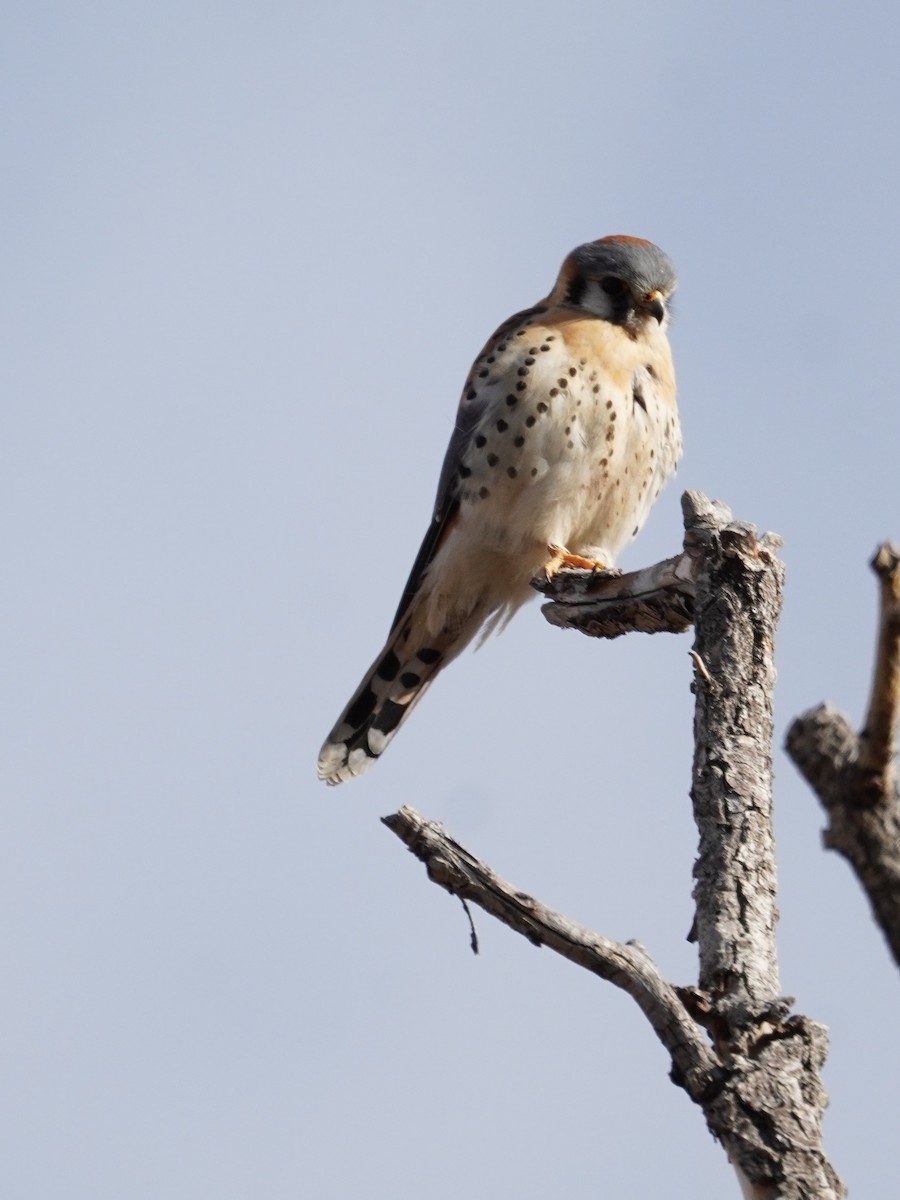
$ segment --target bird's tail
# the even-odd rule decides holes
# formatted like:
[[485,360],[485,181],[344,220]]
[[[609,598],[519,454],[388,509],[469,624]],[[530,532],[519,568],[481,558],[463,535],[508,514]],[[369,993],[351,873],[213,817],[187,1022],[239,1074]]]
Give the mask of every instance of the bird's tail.
[[414,603],[394,629],[323,745],[318,760],[318,776],[332,786],[362,773],[377,760],[439,671],[467,645],[483,622],[484,614],[480,609],[461,622],[430,633],[424,618],[424,607]]

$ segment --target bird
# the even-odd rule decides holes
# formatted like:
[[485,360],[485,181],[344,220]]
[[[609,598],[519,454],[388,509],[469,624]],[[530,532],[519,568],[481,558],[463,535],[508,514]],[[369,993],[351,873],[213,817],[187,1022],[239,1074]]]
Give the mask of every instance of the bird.
[[440,474],[432,518],[404,589],[386,641],[321,748],[317,775],[332,786],[361,774],[378,759],[439,672],[480,633],[483,639],[503,627],[532,593],[532,578],[550,578],[563,567],[611,569],[620,550],[640,531],[659,492],[676,468],[682,446],[672,357],[666,330],[677,279],[673,262],[658,246],[642,238],[614,234],[579,246],[566,256],[548,297],[503,321],[478,355],[466,380]]

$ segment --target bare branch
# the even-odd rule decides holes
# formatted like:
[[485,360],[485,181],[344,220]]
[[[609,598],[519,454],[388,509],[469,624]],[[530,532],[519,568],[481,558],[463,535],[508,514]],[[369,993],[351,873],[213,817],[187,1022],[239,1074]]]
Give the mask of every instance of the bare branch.
[[880,616],[875,668],[867,721],[863,731],[857,736],[845,715],[823,704],[795,719],[787,733],[786,750],[815,793],[830,817],[823,844],[841,853],[849,862],[864,889],[896,963],[900,967],[900,805],[895,758],[900,687],[900,550],[886,542],[870,563],[879,579]]
[[872,777],[859,769],[860,741],[843,715],[828,706],[823,705],[802,715],[793,722],[788,732],[786,744],[787,752],[815,792],[829,816],[829,824],[823,835],[824,844],[843,855],[851,865],[868,897],[875,918],[887,941],[896,964],[900,967],[900,796],[896,793],[886,795],[873,788]]
[[693,617],[695,559],[690,554],[683,553],[646,568],[625,574],[565,568],[548,581],[539,577],[531,582],[535,588],[551,598],[551,602],[542,606],[542,612],[550,623],[563,628],[574,628],[590,636],[612,639],[629,632],[683,632],[690,627]]
[[673,1076],[697,1102],[717,1088],[722,1073],[705,1038],[677,993],[662,977],[646,951],[636,943],[623,944],[594,933],[517,889],[452,839],[439,823],[428,821],[409,806],[381,819],[425,865],[430,879],[449,892],[477,905],[538,946],[545,946],[629,993],[642,1010],[672,1058]]
[[895,758],[900,706],[900,546],[884,542],[870,563],[879,580],[880,618],[874,677],[867,720],[861,732],[860,769],[877,779],[885,795],[895,791],[897,783]]

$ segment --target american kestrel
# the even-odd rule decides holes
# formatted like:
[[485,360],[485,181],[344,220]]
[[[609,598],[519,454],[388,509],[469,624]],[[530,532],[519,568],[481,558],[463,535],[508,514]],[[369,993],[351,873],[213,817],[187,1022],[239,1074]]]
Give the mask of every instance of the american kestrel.
[[548,576],[563,566],[611,567],[618,552],[639,532],[660,489],[674,471],[681,449],[674,372],[666,330],[668,301],[676,285],[675,269],[665,253],[647,240],[614,235],[579,246],[564,261],[550,296],[501,324],[478,356],[466,381],[440,477],[434,514],[405,588],[388,639],[323,745],[318,762],[319,777],[333,785],[364,772],[383,751],[435,676],[482,630],[483,637],[503,625],[533,592],[529,582],[543,570]]

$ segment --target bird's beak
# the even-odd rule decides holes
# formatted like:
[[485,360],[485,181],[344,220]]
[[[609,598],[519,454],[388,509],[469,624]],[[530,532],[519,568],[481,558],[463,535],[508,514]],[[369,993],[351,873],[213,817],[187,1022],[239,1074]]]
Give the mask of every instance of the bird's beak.
[[658,290],[654,290],[646,294],[641,303],[641,308],[647,313],[655,318],[658,324],[662,324],[665,316],[665,309],[663,293]]

